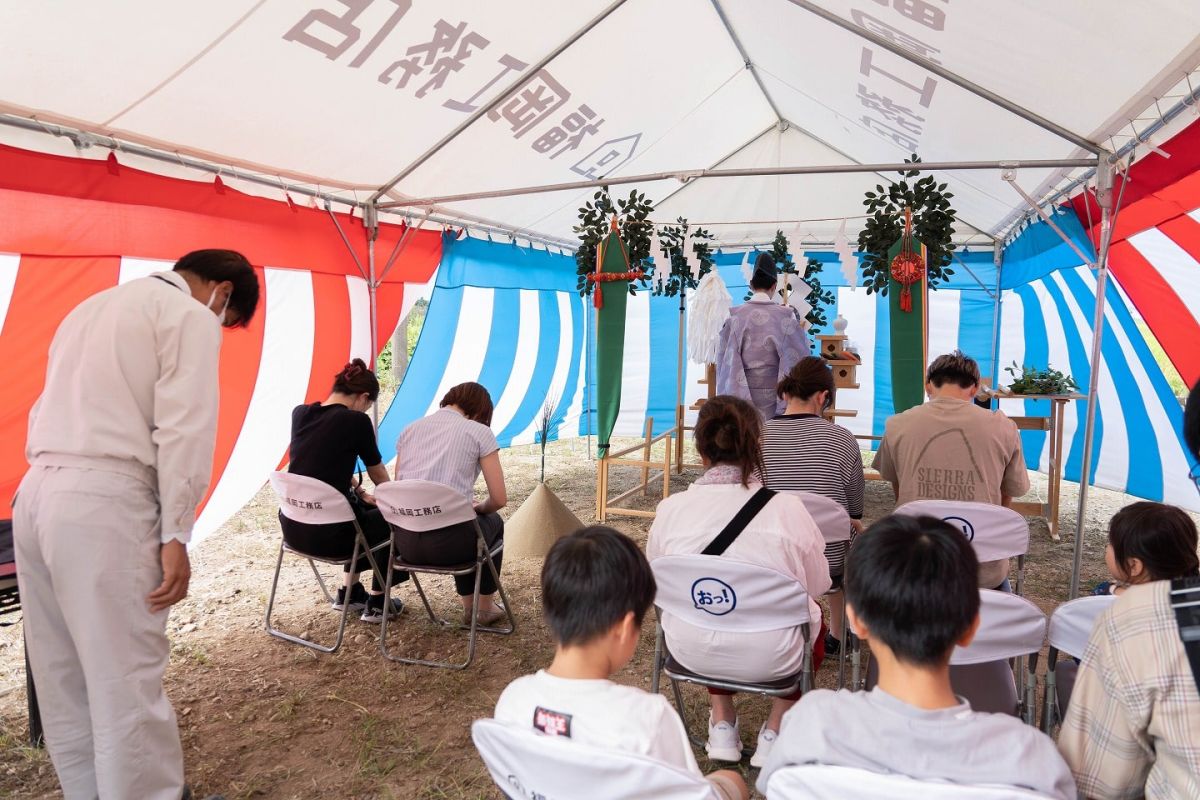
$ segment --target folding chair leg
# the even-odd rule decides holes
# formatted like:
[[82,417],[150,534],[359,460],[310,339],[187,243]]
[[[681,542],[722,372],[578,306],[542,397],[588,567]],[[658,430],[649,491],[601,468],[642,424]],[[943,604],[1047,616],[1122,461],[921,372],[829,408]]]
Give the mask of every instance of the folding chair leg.
[[854,691],[859,691],[863,689],[863,673],[861,641],[854,635],[853,648],[851,655],[852,672],[851,683],[851,689]]
[[1037,686],[1036,669],[1036,655],[1031,657],[1028,671],[1024,674],[1025,688],[1022,712],[1022,717],[1025,722],[1033,727],[1036,723],[1036,690]]
[[843,606],[842,620],[839,632],[839,638],[840,646],[838,658],[838,689],[845,688],[846,664],[846,659],[847,651],[850,646],[847,635],[847,623]]
[[485,550],[486,563],[491,573],[501,599],[501,604],[505,611],[508,622],[507,629],[495,626],[486,626],[479,629],[485,632],[496,633],[502,635],[509,635],[515,632],[516,625],[514,616],[490,552]]
[[653,655],[651,681],[651,694],[658,694],[660,689],[660,680],[663,663],[663,640],[664,634],[661,626],[661,622],[656,622],[655,647]]
[[[329,654],[337,651],[342,643],[349,611],[349,602],[343,605],[337,636],[333,645],[326,646],[280,630],[273,627],[271,623],[271,615],[276,594],[284,553],[284,545],[281,540],[276,566],[264,621],[266,631],[273,636],[324,653]],[[315,574],[326,598],[331,600],[323,580],[312,559],[307,559]],[[359,549],[357,540],[352,555],[351,563],[356,563]]]
[[1056,687],[1056,673],[1054,660],[1050,660],[1045,679],[1043,705],[1041,719],[1041,730],[1049,736],[1053,729],[1054,725],[1058,723],[1058,713]]
[[448,624],[436,615],[433,610],[422,587],[416,574],[410,572],[410,577],[427,613],[429,619],[433,622],[444,626]]
[[699,747],[706,745],[706,740],[697,736],[692,733],[688,724],[686,708],[683,699],[679,686],[679,682],[669,678],[675,705],[686,733],[694,746]]

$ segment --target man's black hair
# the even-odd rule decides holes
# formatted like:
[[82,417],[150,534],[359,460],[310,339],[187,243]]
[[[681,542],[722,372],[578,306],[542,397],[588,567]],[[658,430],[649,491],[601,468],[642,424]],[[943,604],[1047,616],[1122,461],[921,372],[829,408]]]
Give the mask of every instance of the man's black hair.
[[924,666],[939,666],[947,662],[956,643],[970,627],[979,612],[978,561],[966,537],[950,524],[931,516],[916,517],[893,515],[874,523],[855,543],[849,553],[845,571],[846,601],[868,629],[871,638],[886,644],[901,662]]
[[978,363],[958,349],[950,353],[939,356],[930,364],[925,381],[938,389],[947,383],[951,383],[961,388],[966,389],[980,384],[980,372]]
[[760,252],[757,257],[749,284],[752,290],[766,290],[777,286],[778,268],[772,256],[768,253]]
[[230,281],[233,287],[228,308],[236,318],[235,327],[247,327],[257,308],[260,292],[258,279],[249,261],[240,252],[220,249],[205,249],[190,252],[178,260],[173,268],[177,271],[185,271],[209,281],[223,282]]
[[639,627],[654,599],[657,588],[648,561],[638,546],[628,537],[606,526],[589,526],[560,539],[550,550],[544,562],[541,575],[543,612],[553,635],[560,646],[582,645],[605,633],[632,611]]

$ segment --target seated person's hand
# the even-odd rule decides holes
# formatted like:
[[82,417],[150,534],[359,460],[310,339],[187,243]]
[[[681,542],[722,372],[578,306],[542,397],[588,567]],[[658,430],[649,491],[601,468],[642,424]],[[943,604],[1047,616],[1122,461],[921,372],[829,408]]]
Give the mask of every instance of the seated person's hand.
[[359,499],[365,504],[371,506],[376,506],[377,504],[374,495],[368,492],[364,491],[359,494]]
[[865,526],[862,520],[858,519],[851,519],[851,525],[854,530],[856,535],[861,534],[865,530]]

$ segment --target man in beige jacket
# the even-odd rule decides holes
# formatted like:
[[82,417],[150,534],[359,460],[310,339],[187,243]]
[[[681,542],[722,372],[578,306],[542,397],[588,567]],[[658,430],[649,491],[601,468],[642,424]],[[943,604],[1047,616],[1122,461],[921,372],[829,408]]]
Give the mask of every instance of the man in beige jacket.
[[211,474],[218,405],[218,364],[222,327],[246,326],[258,305],[259,287],[254,271],[241,253],[204,249],[186,255],[169,271],[134,280],[90,297],[65,317],[51,344],[44,391],[31,412],[26,454],[31,466],[18,491],[14,512],[14,536],[29,658],[39,695],[48,748],[66,800],[178,800],[185,795],[182,754],[176,720],[161,683],[170,652],[165,630],[169,607],[186,596],[190,572],[186,546]]

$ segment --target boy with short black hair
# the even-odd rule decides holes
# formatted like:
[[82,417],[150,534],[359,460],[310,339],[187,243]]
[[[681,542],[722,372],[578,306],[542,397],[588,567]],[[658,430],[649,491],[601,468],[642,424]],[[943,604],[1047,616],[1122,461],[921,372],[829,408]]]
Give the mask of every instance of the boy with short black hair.
[[[494,716],[499,721],[598,746],[643,755],[696,774],[701,774],[681,721],[664,697],[610,681],[610,676],[628,664],[638,644],[643,620],[654,600],[656,585],[648,562],[635,542],[606,526],[590,526],[557,541],[548,554],[542,568],[542,599],[545,618],[556,641],[555,657],[548,668],[513,681],[500,696]],[[750,793],[739,773],[723,770],[707,776],[720,797],[730,800],[746,800]]]
[[955,646],[968,646],[978,629],[980,600],[976,582],[977,560],[969,543],[955,528],[937,518],[890,516],[872,525],[857,541],[848,558],[844,587],[847,617],[857,634],[868,643],[879,668],[878,686],[868,692],[814,690],[784,716],[779,736],[757,783],[763,793],[773,771],[792,764],[826,764],[968,784],[997,784],[1024,787],[1062,800],[1074,800],[1076,793],[1071,773],[1048,737],[1012,716],[971,711],[969,703],[952,692],[948,663]]

